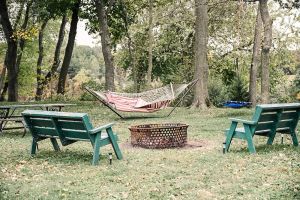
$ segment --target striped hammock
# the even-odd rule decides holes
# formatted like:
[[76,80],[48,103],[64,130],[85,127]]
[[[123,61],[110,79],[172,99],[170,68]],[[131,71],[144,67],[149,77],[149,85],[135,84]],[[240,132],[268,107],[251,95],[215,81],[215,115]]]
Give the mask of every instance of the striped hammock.
[[190,85],[195,83],[195,81],[185,84],[170,84],[160,88],[154,89],[139,93],[121,93],[106,91],[108,92],[103,92],[97,91],[87,88],[85,89],[88,91],[104,104],[112,109],[125,112],[140,112],[149,113],[157,111],[166,107],[174,100]]

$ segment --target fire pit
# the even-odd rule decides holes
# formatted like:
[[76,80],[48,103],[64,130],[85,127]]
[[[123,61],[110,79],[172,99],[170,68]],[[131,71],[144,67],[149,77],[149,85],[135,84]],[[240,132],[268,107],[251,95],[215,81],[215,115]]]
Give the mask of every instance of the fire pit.
[[182,147],[186,144],[187,140],[187,129],[188,125],[184,124],[174,123],[167,123],[165,124],[148,124],[142,125],[132,126],[128,129],[131,131],[131,144],[134,146],[139,146],[145,148],[158,149],[169,148]]

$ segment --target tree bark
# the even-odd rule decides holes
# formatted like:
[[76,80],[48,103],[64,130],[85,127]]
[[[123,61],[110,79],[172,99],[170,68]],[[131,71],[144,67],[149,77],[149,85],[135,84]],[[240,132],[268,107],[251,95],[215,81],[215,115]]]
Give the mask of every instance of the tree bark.
[[37,76],[37,86],[35,98],[36,101],[40,101],[42,96],[42,84],[43,80],[42,75],[42,65],[43,61],[44,53],[43,41],[44,31],[46,27],[48,20],[46,20],[41,26],[41,28],[39,32],[38,43],[39,51],[37,63],[37,70],[36,68]]
[[71,22],[69,35],[68,42],[67,44],[63,62],[62,64],[61,71],[59,76],[57,93],[60,94],[64,94],[65,92],[65,86],[67,74],[71,59],[75,41],[77,26],[79,18],[79,14],[80,0],[79,0],[74,4],[74,8],[72,10],[72,17]]
[[0,77],[0,92],[3,90],[5,82],[6,74],[7,69],[5,65],[3,65],[3,66]]
[[260,57],[259,57],[261,45],[261,40],[262,40],[261,36],[262,32],[262,21],[259,6],[257,10],[257,15],[255,27],[254,38],[253,51],[251,64],[250,73],[250,82],[249,87],[250,101],[252,102],[252,106],[254,107],[256,106],[257,98],[256,100],[257,83],[256,85],[257,79],[257,71],[259,64]]
[[209,101],[208,98],[208,71],[207,54],[208,32],[208,15],[207,11],[208,7],[207,4],[207,0],[195,0],[195,13],[196,17],[195,28],[195,44],[194,48],[195,52],[194,56],[195,62],[195,69],[194,78],[199,79],[196,85],[195,89],[194,98],[192,106],[194,107],[198,107],[202,109],[206,109]]
[[[1,72],[0,79],[0,90],[1,94],[0,101],[4,101],[5,99],[5,95],[7,91],[7,86],[5,90],[4,90],[6,75],[7,68],[4,63],[3,68]],[[20,10],[19,8],[18,12],[14,25],[13,30],[15,30],[19,24],[21,18],[25,3],[25,0],[23,0],[21,3]],[[0,16],[0,25],[1,23],[1,14]],[[8,53],[6,50],[6,53],[5,57],[6,57]]]
[[147,79],[147,85],[149,88],[152,81],[151,79],[153,66],[152,60],[153,58],[152,52],[153,44],[153,11],[153,0],[149,0],[149,25],[148,36],[149,40],[148,53],[148,62]]
[[8,86],[8,82],[7,80],[4,84],[3,90],[2,90],[0,98],[0,101],[5,101],[5,96],[7,92]]
[[101,40],[102,50],[103,55],[105,63],[105,89],[107,90],[114,91],[115,88],[114,83],[114,66],[112,52],[111,54],[110,38],[109,29],[108,31],[107,17],[104,2],[101,0],[95,0],[95,4],[96,6],[98,19],[99,23]]
[[13,31],[11,23],[9,19],[7,7],[6,0],[1,0],[0,3],[0,8],[1,22],[7,43],[7,52],[4,63],[7,68],[8,76],[8,101],[18,101],[18,82],[16,65],[17,51],[17,42],[13,37]]
[[264,33],[263,46],[262,44],[261,62],[262,71],[261,82],[261,97],[262,103],[269,103],[270,97],[270,93],[269,95],[270,89],[269,66],[270,66],[270,51],[272,43],[272,21],[269,14],[268,10],[268,6],[267,4],[268,0],[261,0],[259,1],[261,17],[263,22]]
[[56,72],[59,66],[60,62],[60,56],[61,48],[63,43],[65,31],[65,27],[67,22],[67,17],[65,14],[62,19],[62,21],[60,27],[58,38],[56,45],[53,62],[52,66],[50,70],[46,75],[42,81],[40,88],[40,95],[42,96],[44,92],[44,89],[48,84],[51,80],[53,76]]

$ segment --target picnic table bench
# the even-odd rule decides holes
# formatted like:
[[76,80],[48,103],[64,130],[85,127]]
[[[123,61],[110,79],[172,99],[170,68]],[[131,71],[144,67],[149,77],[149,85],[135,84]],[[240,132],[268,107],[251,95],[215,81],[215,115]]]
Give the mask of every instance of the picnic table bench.
[[[294,147],[299,145],[296,133],[296,129],[300,116],[300,103],[286,103],[284,104],[264,104],[256,106],[255,111],[253,115],[252,120],[245,120],[232,118],[230,128],[225,131],[226,138],[225,145],[225,151],[228,151],[233,138],[243,139],[247,141],[249,151],[252,153],[256,153],[255,147],[253,143],[253,139],[254,135],[256,135],[268,137],[267,144],[271,145],[273,143],[276,133],[289,134],[291,135]],[[240,123],[244,126],[238,129],[238,123]]]
[[58,143],[56,139],[59,139],[63,147],[75,142],[80,141],[87,141],[92,143],[93,149],[93,157],[92,164],[97,165],[99,161],[100,151],[100,147],[111,144],[116,155],[118,159],[122,159],[122,154],[117,143],[117,136],[113,133],[112,129],[113,123],[107,124],[103,126],[94,129],[87,114],[85,113],[59,112],[51,111],[29,110],[25,110],[22,114],[28,128],[32,134],[32,140],[31,153],[33,156],[36,152],[38,142],[45,139],[49,138],[52,144],[55,151],[59,151],[60,149]]
[[[24,135],[26,131],[23,120],[23,118],[20,114],[18,115],[15,114],[16,110],[20,109],[33,108],[31,109],[37,108],[43,110],[52,110],[61,111],[63,107],[68,106],[77,105],[75,104],[70,104],[56,103],[54,104],[28,104],[8,105],[4,105],[0,106],[0,132],[3,132],[4,130],[19,129],[24,129]],[[21,126],[13,126],[7,127],[7,123],[9,122],[13,122],[20,123],[23,125]]]

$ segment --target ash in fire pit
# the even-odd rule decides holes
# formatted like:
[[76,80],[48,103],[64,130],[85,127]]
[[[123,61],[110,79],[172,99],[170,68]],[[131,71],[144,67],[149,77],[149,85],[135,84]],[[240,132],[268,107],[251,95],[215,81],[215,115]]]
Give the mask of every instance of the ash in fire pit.
[[181,147],[185,146],[185,145],[187,141],[187,131],[188,125],[184,124],[174,123],[168,123],[164,124],[148,124],[142,125],[132,126],[128,129],[131,131],[131,144],[134,146],[138,146],[146,148],[157,149],[170,148]]

